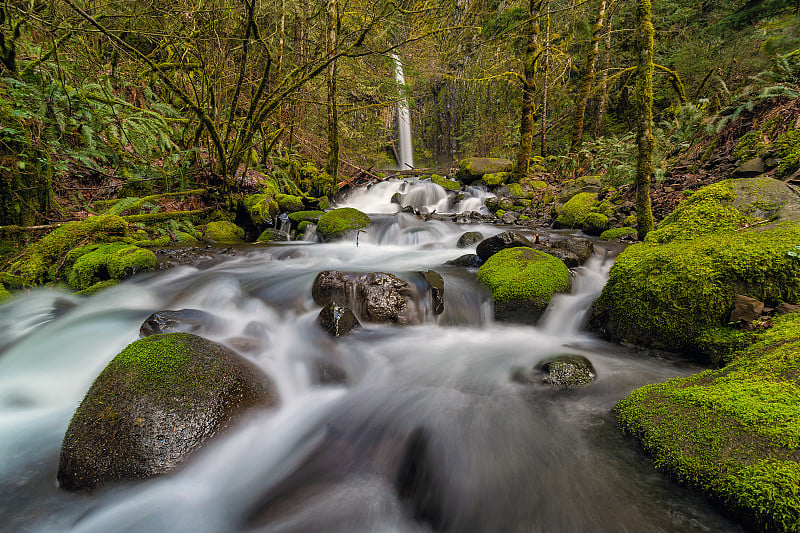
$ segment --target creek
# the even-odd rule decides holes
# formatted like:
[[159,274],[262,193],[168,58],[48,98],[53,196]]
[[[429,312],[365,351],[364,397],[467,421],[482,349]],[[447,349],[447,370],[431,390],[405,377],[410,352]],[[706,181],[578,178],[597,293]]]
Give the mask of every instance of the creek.
[[[0,531],[145,532],[339,532],[741,532],[706,502],[659,474],[636,446],[617,430],[612,410],[616,402],[636,387],[697,371],[679,362],[646,356],[600,340],[581,329],[581,318],[605,283],[614,252],[597,246],[596,255],[576,272],[573,294],[557,298],[537,328],[493,321],[490,299],[470,271],[443,264],[473,250],[455,246],[462,232],[476,230],[489,237],[501,228],[444,221],[421,221],[388,200],[399,191],[421,211],[467,210],[481,204],[481,191],[474,191],[458,203],[428,183],[389,182],[355,193],[341,203],[375,213],[373,225],[359,238],[327,243],[301,241],[239,248],[233,257],[208,266],[184,267],[141,275],[87,298],[40,287],[0,307]],[[87,495],[66,492],[56,487],[59,448],[69,420],[95,377],[124,346],[137,339],[142,321],[156,310],[198,308],[219,318],[203,335],[234,349],[264,369],[276,381],[281,405],[273,410],[256,413],[203,448],[178,471],[158,479],[120,484]],[[416,271],[437,270],[445,281],[445,312],[411,328],[367,324],[347,337],[331,339],[314,323],[319,310],[309,292],[316,274],[325,269],[390,272],[409,279]],[[530,367],[546,357],[564,352],[587,356],[597,371],[597,380],[585,388],[565,390],[515,383],[509,378],[514,367]],[[346,385],[320,383],[317,370],[321,361],[345,370]]]

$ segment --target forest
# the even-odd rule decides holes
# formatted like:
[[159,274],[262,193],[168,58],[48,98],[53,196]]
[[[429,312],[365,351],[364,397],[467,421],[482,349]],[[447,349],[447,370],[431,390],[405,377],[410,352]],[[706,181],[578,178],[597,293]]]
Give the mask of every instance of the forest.
[[453,532],[534,531],[793,532],[800,525],[800,0],[172,0],[1,0],[0,5],[0,495],[1,531],[354,531]]

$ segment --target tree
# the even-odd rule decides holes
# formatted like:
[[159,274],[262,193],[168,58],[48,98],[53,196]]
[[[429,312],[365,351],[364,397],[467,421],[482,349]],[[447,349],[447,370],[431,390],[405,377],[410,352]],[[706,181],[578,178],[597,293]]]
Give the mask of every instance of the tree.
[[[327,78],[327,114],[328,136],[328,156],[325,170],[335,183],[338,177],[339,157],[339,142],[338,113],[336,96],[337,88],[336,81],[338,60],[334,60],[328,65]],[[329,0],[327,8],[327,38],[328,54],[333,56],[338,46],[338,0]]]
[[594,24],[592,28],[592,34],[587,54],[584,77],[582,81],[578,96],[576,100],[576,106],[570,145],[570,152],[577,152],[581,144],[583,132],[585,116],[585,112],[591,89],[595,77],[596,67],[596,62],[599,51],[599,47],[601,36],[605,21],[607,4],[607,0],[598,0]]
[[635,180],[638,239],[642,240],[653,228],[653,219],[650,195],[651,177],[654,171],[653,158],[655,143],[653,132],[653,112],[654,32],[651,16],[651,0],[637,0],[636,14],[637,28],[636,48],[639,56],[636,73],[636,85],[634,103],[637,120],[637,159]]
[[520,137],[517,158],[517,164],[514,172],[516,180],[524,177],[527,173],[530,158],[532,154],[533,136],[533,125],[535,121],[535,102],[537,87],[537,77],[539,60],[542,53],[542,47],[540,41],[540,23],[541,11],[545,0],[529,0],[529,13],[527,21],[527,42],[523,64],[523,93],[519,133]]

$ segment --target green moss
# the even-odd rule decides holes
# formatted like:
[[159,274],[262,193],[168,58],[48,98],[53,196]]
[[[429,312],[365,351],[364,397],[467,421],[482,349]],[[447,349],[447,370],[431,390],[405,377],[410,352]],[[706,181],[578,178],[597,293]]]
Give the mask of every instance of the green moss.
[[122,198],[129,197],[141,197],[153,194],[153,190],[152,181],[138,178],[129,178],[123,185],[117,195]]
[[254,226],[262,226],[270,222],[273,217],[278,215],[280,211],[278,203],[273,194],[254,194],[243,197],[242,204],[250,219]]
[[183,244],[196,244],[200,241],[192,234],[184,231],[180,231],[176,233],[177,242]]
[[758,531],[795,532],[800,526],[800,371],[800,312],[775,318],[775,327],[763,333],[757,343],[738,352],[732,363],[725,368],[638,389],[620,402],[615,410],[621,427],[638,438],[659,467],[727,507]]
[[733,153],[734,157],[739,160],[746,161],[759,155],[768,145],[762,138],[762,133],[758,131],[751,131],[740,138]]
[[489,186],[497,186],[501,185],[505,183],[510,179],[511,175],[509,172],[499,172],[493,173],[485,174],[482,178],[485,183]]
[[301,211],[305,209],[302,198],[297,196],[282,194],[278,194],[274,197],[278,204],[280,211],[289,213],[294,212]]
[[456,191],[461,188],[460,182],[450,180],[441,176],[435,174],[431,176],[431,181],[436,184],[448,190]]
[[554,293],[568,290],[570,283],[570,271],[562,261],[548,254],[525,247],[504,249],[492,256],[478,269],[478,279],[490,289],[495,302],[528,301],[541,305],[548,303]]
[[317,225],[317,231],[326,239],[330,239],[342,237],[347,231],[360,229],[368,226],[371,221],[367,215],[353,208],[341,208],[327,212],[320,216]]
[[0,302],[10,297],[10,294],[2,284],[0,284]]
[[778,168],[777,174],[782,177],[789,175],[800,167],[800,130],[789,130],[778,138],[775,143],[782,161]]
[[74,249],[67,254],[66,263],[71,265],[67,278],[70,286],[77,291],[82,291],[98,283],[111,280],[116,281],[123,279],[137,272],[154,268],[157,263],[157,259],[153,252],[123,243],[116,244],[90,245]]
[[162,235],[152,239],[146,239],[133,242],[134,245],[145,248],[150,247],[160,247],[169,246],[172,242],[172,238],[168,235]]
[[525,193],[522,187],[519,183],[513,183],[508,186],[509,194],[511,197],[518,198],[525,198]]
[[315,223],[306,220],[300,221],[297,226],[297,230],[299,234],[303,234],[309,226],[313,225]]
[[697,340],[697,344],[702,352],[709,355],[710,359],[724,363],[729,363],[734,354],[749,346],[754,340],[755,336],[753,333],[743,331],[727,326],[719,326],[717,327],[712,327],[701,332]]
[[637,230],[632,227],[622,227],[618,228],[615,228],[604,231],[600,236],[601,239],[609,241],[618,239],[629,235],[633,236],[637,236]]
[[588,192],[583,193],[579,193],[574,196],[559,210],[556,222],[560,227],[581,227],[584,223],[586,216],[597,202],[597,197],[596,193]]
[[497,218],[501,218],[505,215],[506,211],[502,209],[499,209],[494,213]]
[[609,219],[606,215],[596,212],[589,212],[586,216],[582,225],[584,230],[591,235],[597,235],[605,231],[609,223]]
[[223,243],[241,242],[244,237],[244,230],[231,222],[222,220],[208,223],[204,235],[205,240],[214,242]]
[[120,282],[112,279],[98,282],[85,289],[76,292],[77,295],[84,296],[90,296],[108,288],[114,286]]
[[128,234],[128,226],[126,221],[119,216],[111,215],[103,215],[89,218],[83,221],[70,222],[58,228],[27,249],[21,259],[12,264],[10,272],[19,275],[26,286],[35,285],[58,279],[61,260],[69,251],[85,241],[94,242],[110,242],[124,240]]
[[317,197],[330,196],[334,195],[338,189],[335,179],[325,171],[319,172],[312,162],[306,162],[298,171],[299,178],[298,181],[300,188],[309,195]]
[[323,211],[317,210],[310,211],[306,210],[307,211],[300,211],[288,214],[290,221],[294,224],[298,224],[301,222],[309,222],[316,223],[319,219],[324,213]]

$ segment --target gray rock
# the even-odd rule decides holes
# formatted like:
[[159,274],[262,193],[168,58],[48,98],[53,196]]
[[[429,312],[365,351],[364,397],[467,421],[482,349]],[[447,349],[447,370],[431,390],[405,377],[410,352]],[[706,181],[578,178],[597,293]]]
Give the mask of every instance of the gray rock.
[[528,247],[533,247],[533,243],[520,233],[509,231],[488,238],[482,241],[478,244],[476,252],[482,261],[486,261],[490,257],[503,249],[523,246]]
[[331,336],[337,338],[348,334],[355,329],[361,327],[361,325],[354,313],[348,308],[339,306],[335,302],[331,302],[322,308],[317,318],[318,324]]
[[741,165],[734,171],[733,176],[735,178],[750,178],[758,176],[762,174],[766,171],[764,160],[760,157],[755,158],[750,160]]
[[444,264],[465,268],[479,268],[483,262],[477,254],[465,254],[453,260],[448,261]]
[[430,292],[432,300],[434,314],[438,315],[443,313],[444,309],[444,280],[440,274],[432,270],[429,270],[421,273],[428,285],[428,291]]
[[220,320],[212,314],[201,310],[193,309],[182,309],[178,310],[164,310],[153,313],[144,321],[140,328],[140,337],[142,338],[158,334],[180,332],[203,334],[216,330],[220,324]]
[[470,247],[479,242],[483,239],[483,235],[479,232],[475,231],[471,231],[463,234],[459,237],[457,244],[457,248],[465,248]]

